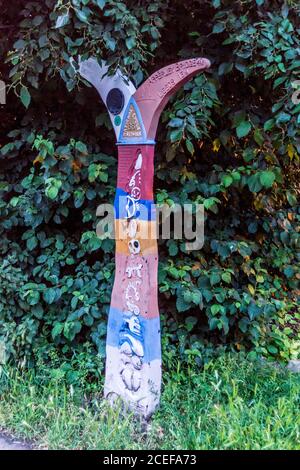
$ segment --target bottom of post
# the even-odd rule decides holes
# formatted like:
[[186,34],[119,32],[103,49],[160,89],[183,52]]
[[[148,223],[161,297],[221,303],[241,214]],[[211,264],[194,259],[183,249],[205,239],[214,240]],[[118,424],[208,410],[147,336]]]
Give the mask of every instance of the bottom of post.
[[[106,365],[106,374],[104,390],[104,396],[113,403],[117,396],[124,404],[127,409],[141,416],[148,420],[158,407],[160,399],[161,383],[161,359],[155,359],[150,362],[143,363],[139,369],[130,363],[132,357],[124,355],[117,347],[107,346],[106,352],[107,356]],[[126,377],[123,376],[126,368]]]

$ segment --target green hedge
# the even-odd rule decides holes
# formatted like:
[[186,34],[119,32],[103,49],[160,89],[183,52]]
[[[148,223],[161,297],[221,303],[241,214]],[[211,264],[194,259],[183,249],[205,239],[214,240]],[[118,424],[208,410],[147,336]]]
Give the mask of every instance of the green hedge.
[[186,253],[183,241],[160,241],[159,302],[163,318],[164,341],[179,342],[181,354],[198,355],[204,340],[231,345],[239,350],[255,346],[255,353],[285,358],[299,354],[299,218],[299,200],[300,104],[296,104],[295,82],[300,72],[299,6],[297,1],[164,1],[151,2],[90,0],[23,2],[2,2],[0,51],[0,76],[9,89],[6,105],[1,107],[0,199],[0,340],[7,356],[23,364],[34,361],[37,355],[47,356],[54,346],[67,356],[90,342],[95,353],[104,354],[106,323],[114,271],[114,242],[96,237],[96,208],[100,203],[113,201],[116,178],[116,151],[113,134],[105,109],[96,92],[75,74],[70,61],[96,54],[107,59],[112,68],[119,66],[135,80],[137,86],[157,68],[181,59],[196,56],[208,57],[212,63],[211,72],[197,77],[176,95],[164,113],[159,130],[156,158],[155,187],[157,201],[169,203],[202,202],[206,209],[205,244],[202,250]]

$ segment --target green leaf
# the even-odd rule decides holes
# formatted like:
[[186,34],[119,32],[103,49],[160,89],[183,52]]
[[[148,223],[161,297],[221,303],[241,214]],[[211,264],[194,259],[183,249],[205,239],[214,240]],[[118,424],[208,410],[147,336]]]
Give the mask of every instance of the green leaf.
[[40,47],[42,48],[46,45],[48,44],[48,39],[47,35],[43,34],[45,35],[40,36],[39,40],[38,41]]
[[65,13],[65,14],[58,16],[57,20],[56,21],[55,28],[61,28],[68,24],[69,20],[69,13]]
[[39,319],[42,319],[44,314],[44,310],[42,306],[42,305],[38,304],[40,305],[34,305],[32,309],[31,310],[34,316]]
[[218,325],[219,321],[218,318],[214,317],[211,317],[209,320],[209,329],[212,330],[216,329]]
[[19,50],[24,48],[26,46],[26,42],[22,39],[21,39],[17,41],[13,44],[13,46],[14,48]]
[[60,189],[54,186],[50,186],[46,189],[45,193],[48,198],[52,200],[53,200],[57,197],[59,190]]
[[115,39],[114,38],[110,36],[105,39],[105,41],[109,49],[114,52],[116,48],[116,44],[117,44]]
[[239,322],[239,327],[242,332],[245,333],[247,332],[249,325],[249,319],[245,317],[246,318],[242,318]]
[[17,206],[19,202],[19,198],[17,197],[13,197],[10,201],[10,204],[12,207],[16,207]]
[[76,334],[80,332],[81,328],[81,324],[79,321],[76,321],[72,322],[66,322],[64,326],[64,335],[67,339],[71,341],[75,338]]
[[27,297],[27,298],[29,305],[33,306],[37,305],[40,299],[40,294],[38,290],[34,290],[30,291]]
[[254,192],[258,192],[262,189],[262,185],[260,181],[260,174],[258,173],[253,175],[248,179],[248,186],[250,191],[254,193]]
[[233,182],[233,178],[229,175],[224,175],[222,178],[222,183],[226,188],[230,186]]
[[214,316],[218,314],[219,313],[221,309],[221,305],[217,304],[213,304],[211,307],[211,312],[213,316],[214,314]]
[[108,179],[108,173],[105,173],[101,171],[99,174],[99,178],[102,182],[107,183]]
[[28,250],[31,251],[37,247],[38,243],[38,241],[36,237],[34,236],[30,238],[29,238],[26,243],[27,247]]
[[276,121],[277,124],[281,124],[288,123],[291,119],[291,115],[287,113],[283,112],[282,112],[277,116]]
[[14,147],[13,143],[9,143],[5,145],[1,148],[1,153],[2,155],[6,155],[9,151],[13,149]]
[[188,331],[190,332],[194,328],[198,321],[196,317],[195,317],[190,316],[185,319],[185,324],[187,328]]
[[264,137],[260,130],[259,129],[255,129],[254,134],[254,139],[259,146],[262,146],[264,142]]
[[200,291],[193,291],[192,294],[192,300],[194,304],[198,305],[202,303],[202,296]]
[[78,141],[77,141],[75,145],[76,150],[77,150],[81,153],[85,155],[89,154],[88,153],[88,150],[86,144],[82,143],[84,142]]
[[273,88],[273,89],[277,89],[276,88],[287,80],[287,77],[285,76],[281,77],[280,77],[274,81]]
[[175,128],[182,127],[184,122],[183,119],[179,118],[176,117],[176,118],[171,119],[169,123],[168,124],[169,127],[173,127]]
[[177,297],[176,303],[176,307],[178,312],[181,312],[189,310],[191,306],[190,302],[186,302],[183,297],[183,296],[179,295],[181,296]]
[[209,197],[211,198],[204,199],[203,204],[205,209],[209,210],[216,214],[218,211],[217,203],[220,203],[220,201],[219,199],[214,197]]
[[278,66],[279,70],[284,73],[285,71],[286,73],[286,69],[284,63],[279,63]]
[[275,346],[271,345],[268,345],[267,348],[270,353],[274,355],[277,354],[278,354],[278,350]]
[[170,256],[176,256],[178,253],[178,248],[177,243],[173,240],[169,240],[168,243],[167,243]]
[[222,277],[222,279],[225,283],[230,284],[231,282],[231,274],[230,272],[227,272],[223,273],[221,277]]
[[133,37],[127,37],[126,39],[126,43],[127,49],[131,50],[132,49],[135,47],[136,43],[135,38]]
[[101,165],[94,163],[93,163],[89,165],[88,172],[88,178],[89,182],[94,182],[97,178],[99,176]]
[[96,0],[98,6],[102,9],[103,9],[106,3],[106,0]]
[[56,290],[53,288],[47,288],[43,293],[43,297],[45,301],[49,304],[52,304],[54,301],[56,297]]
[[212,273],[210,276],[210,282],[211,286],[212,286],[219,283],[221,279],[220,275],[217,273]]
[[229,63],[224,63],[220,64],[219,68],[218,69],[218,73],[219,75],[223,75],[227,74],[231,72],[233,68],[233,63],[231,62],[227,62]]
[[266,121],[264,125],[264,129],[265,131],[269,131],[273,129],[275,124],[275,120],[274,119],[270,119]]
[[102,240],[98,238],[96,234],[95,233],[94,237],[89,240],[88,244],[88,248],[89,252],[92,252],[98,250],[100,248],[102,244]]
[[52,330],[51,334],[53,339],[54,339],[61,334],[64,328],[64,324],[59,322],[55,322],[53,327]]
[[184,301],[188,304],[190,304],[192,301],[192,292],[190,290],[186,290],[185,292],[184,290],[183,297]]
[[295,273],[293,266],[286,266],[288,267],[284,268],[284,272],[285,276],[289,279],[293,277]]
[[223,32],[225,28],[225,23],[223,23],[219,22],[214,25],[212,33],[217,34]]
[[41,25],[43,21],[43,17],[38,15],[39,16],[34,17],[32,21],[33,25],[35,26],[39,26]]
[[177,129],[179,130],[173,130],[170,134],[170,139],[172,143],[176,141],[180,141],[182,139],[183,133],[182,129]]
[[237,126],[236,130],[237,136],[238,138],[242,138],[248,135],[251,129],[251,125],[249,121],[243,121]]
[[76,15],[80,21],[84,23],[88,23],[88,18],[87,13],[83,11],[76,8],[75,11]]
[[21,101],[27,109],[31,101],[31,96],[29,92],[27,87],[26,86],[22,86],[20,94],[20,97]]
[[192,143],[189,139],[185,139],[187,140],[185,141],[187,149],[192,156],[194,153],[194,147]]
[[56,178],[52,177],[51,177],[46,180],[46,188],[45,193],[48,198],[53,200],[57,197],[59,190],[60,189],[62,185],[62,181]]
[[252,320],[256,318],[261,314],[261,308],[254,302],[253,302],[249,305],[248,310],[248,315],[251,321]]
[[287,200],[290,205],[291,207],[292,205],[292,207],[297,205],[298,200],[296,194],[292,192],[288,191],[286,193]]
[[260,173],[260,181],[263,187],[270,188],[273,184],[275,180],[276,176],[275,175],[272,171],[264,171]]

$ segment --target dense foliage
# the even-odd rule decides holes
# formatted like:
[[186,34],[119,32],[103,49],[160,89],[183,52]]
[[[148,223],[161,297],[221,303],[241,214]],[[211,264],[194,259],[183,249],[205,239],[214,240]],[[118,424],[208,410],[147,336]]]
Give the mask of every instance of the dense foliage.
[[205,244],[202,250],[186,253],[183,241],[160,241],[159,301],[164,325],[163,342],[170,354],[174,343],[179,342],[181,353],[201,359],[201,344],[207,341],[230,344],[239,350],[253,346],[257,354],[286,358],[300,354],[299,278],[300,207],[299,203],[300,104],[292,99],[300,69],[300,9],[297,1],[245,0],[158,0],[150,1],[124,0],[46,0],[42,2],[20,0],[16,2],[1,1],[0,78],[7,83],[7,105],[1,105],[0,200],[0,340],[8,358],[14,358],[24,364],[35,359],[37,349],[46,359],[51,349],[58,348],[65,356],[88,345],[103,358],[107,315],[114,272],[114,241],[96,238],[96,205],[113,201],[116,178],[116,152],[113,134],[103,105],[94,90],[79,78],[75,71],[78,55],[85,57],[92,55],[107,59],[112,68],[121,67],[139,84],[156,69],[182,58],[203,56],[212,60],[211,72],[198,76],[177,94],[164,113],[158,136],[155,182],[157,201],[170,203],[201,202],[206,208]]

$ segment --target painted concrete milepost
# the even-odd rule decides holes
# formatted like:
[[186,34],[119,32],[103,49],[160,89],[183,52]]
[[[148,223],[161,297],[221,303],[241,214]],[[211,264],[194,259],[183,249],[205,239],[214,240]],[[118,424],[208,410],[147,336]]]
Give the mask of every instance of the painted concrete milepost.
[[[157,294],[157,277],[158,257],[157,242],[154,237],[149,237],[156,225],[153,192],[154,160],[155,136],[160,115],[168,100],[180,87],[195,75],[210,66],[210,62],[203,58],[194,58],[169,65],[155,72],[136,90],[133,84],[118,71],[113,76],[107,75],[107,68],[105,64],[100,65],[93,57],[80,63],[79,73],[96,87],[108,110],[116,136],[118,149],[118,177],[115,201],[116,270],[108,321],[106,357],[105,396],[112,401],[119,396],[128,407],[146,418],[150,417],[159,404],[161,384],[161,352],[160,325]],[[118,239],[118,233],[126,234]]]

